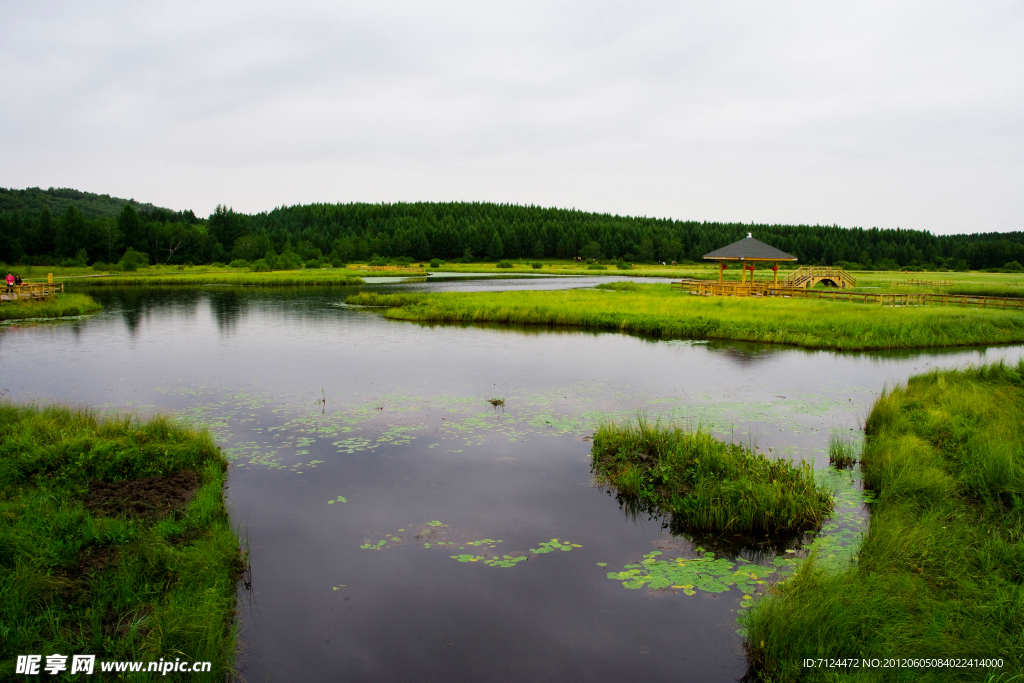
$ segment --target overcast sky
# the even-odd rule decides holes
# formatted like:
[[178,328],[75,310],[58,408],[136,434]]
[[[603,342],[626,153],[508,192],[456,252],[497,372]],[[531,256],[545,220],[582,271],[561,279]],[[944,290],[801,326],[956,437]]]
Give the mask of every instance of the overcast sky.
[[71,187],[209,214],[219,202],[249,213],[304,202],[455,200],[509,202],[681,219],[897,227],[952,232],[1024,230],[1024,2],[681,2],[536,1],[468,2],[99,2],[82,3],[0,2],[0,186]]

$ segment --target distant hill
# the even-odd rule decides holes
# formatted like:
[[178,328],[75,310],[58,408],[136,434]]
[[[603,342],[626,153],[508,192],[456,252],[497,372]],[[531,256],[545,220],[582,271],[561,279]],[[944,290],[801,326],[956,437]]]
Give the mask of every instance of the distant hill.
[[152,262],[201,263],[257,260],[292,253],[304,263],[327,261],[336,264],[380,258],[440,259],[465,261],[580,257],[633,263],[702,261],[704,255],[753,233],[756,238],[797,257],[800,264],[840,265],[850,269],[1021,269],[1024,262],[1024,232],[939,235],[919,230],[846,228],[835,225],[795,225],[704,222],[605,214],[566,209],[474,202],[360,203],[283,206],[268,212],[245,214],[220,205],[209,218],[199,219],[190,211],[176,211],[124,199],[67,189],[0,189],[0,263],[31,263],[115,261],[129,247],[148,254]]
[[[15,211],[37,212],[47,207],[52,215],[61,215],[71,203],[87,218],[117,217],[125,205],[130,203],[136,211],[150,215],[156,208],[153,204],[137,202],[133,199],[125,199],[86,192],[68,188],[50,188],[45,190],[35,187],[26,189],[0,188],[0,213]],[[165,208],[170,213],[177,213]]]

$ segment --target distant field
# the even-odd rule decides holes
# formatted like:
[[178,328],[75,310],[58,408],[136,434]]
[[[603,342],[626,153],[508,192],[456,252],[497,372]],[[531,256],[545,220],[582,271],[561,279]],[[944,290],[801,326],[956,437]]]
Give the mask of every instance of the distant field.
[[[246,284],[253,285],[352,284],[347,278],[359,278],[415,276],[425,272],[530,275],[572,275],[609,278],[636,277],[718,279],[718,272],[715,264],[653,265],[638,264],[620,271],[614,263],[598,264],[601,268],[591,268],[574,260],[541,260],[542,268],[534,269],[531,261],[511,261],[511,268],[498,268],[496,263],[444,263],[435,269],[423,262],[407,266],[373,269],[364,264],[353,264],[351,268],[317,268],[259,273],[244,269],[204,265],[184,267],[159,265],[128,273],[97,271],[90,267],[80,268],[9,266],[5,268],[20,273],[28,282],[46,281],[47,273],[53,273],[54,279],[124,286],[140,284]],[[935,292],[1024,297],[1024,273],[858,271],[850,271],[857,281],[856,291],[913,292]],[[756,281],[772,281],[772,273],[768,268],[755,271]],[[734,267],[726,271],[725,280],[739,281],[740,271]],[[779,270],[780,281],[794,269]]]
[[325,285],[350,286],[364,284],[361,275],[369,277],[384,275],[394,275],[394,273],[361,273],[346,269],[312,269],[260,272],[236,269],[206,269],[198,267],[180,271],[173,267],[169,268],[153,267],[127,273],[99,273],[86,269],[87,273],[54,273],[54,279],[69,284],[93,286],[197,285],[214,284],[252,286],[280,286]]

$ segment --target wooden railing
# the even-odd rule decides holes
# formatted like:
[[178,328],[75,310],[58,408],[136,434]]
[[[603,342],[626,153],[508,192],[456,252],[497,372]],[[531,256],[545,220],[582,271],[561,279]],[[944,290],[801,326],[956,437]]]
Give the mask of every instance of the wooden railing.
[[955,294],[854,292],[831,289],[809,289],[780,286],[767,282],[750,284],[721,283],[705,280],[685,280],[672,283],[673,287],[694,295],[707,296],[743,296],[797,298],[870,303],[892,306],[954,305],[1007,310],[1024,310],[1024,298]]
[[900,287],[907,286],[949,286],[955,283],[951,280],[922,280],[911,279],[907,280],[897,280],[889,282],[890,286]]
[[30,299],[45,299],[53,297],[58,293],[63,293],[63,283],[58,284],[42,283],[24,283],[20,285],[14,285],[9,292],[5,283],[0,286],[0,300],[8,301]]

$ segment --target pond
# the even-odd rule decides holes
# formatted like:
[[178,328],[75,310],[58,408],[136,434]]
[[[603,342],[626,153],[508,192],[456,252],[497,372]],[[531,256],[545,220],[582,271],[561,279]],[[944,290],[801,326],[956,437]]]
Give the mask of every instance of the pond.
[[[212,287],[90,291],[106,308],[102,314],[74,322],[0,327],[0,390],[15,401],[57,401],[144,412],[169,411],[209,426],[233,462],[227,495],[234,520],[251,551],[252,589],[240,588],[240,669],[250,681],[345,680],[667,680],[736,681],[746,672],[741,615],[756,594],[804,553],[798,544],[727,551],[705,540],[674,536],[666,520],[628,513],[611,493],[595,486],[589,471],[589,436],[598,421],[637,417],[705,425],[721,437],[755,445],[761,451],[811,460],[826,472],[828,435],[836,429],[856,436],[879,390],[926,369],[1021,357],[1022,347],[890,354],[840,354],[744,344],[646,340],[619,334],[493,326],[434,326],[385,321],[378,311],[345,306],[343,288],[273,289]],[[828,553],[842,559],[865,525],[855,473],[836,478],[840,512],[819,539],[834,542]],[[605,279],[452,280],[374,286],[445,290],[590,286]]]

